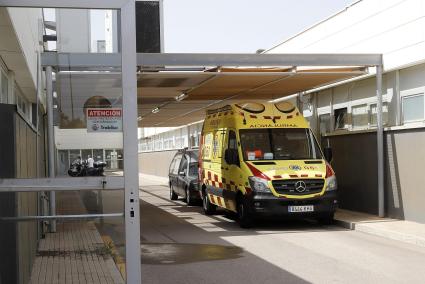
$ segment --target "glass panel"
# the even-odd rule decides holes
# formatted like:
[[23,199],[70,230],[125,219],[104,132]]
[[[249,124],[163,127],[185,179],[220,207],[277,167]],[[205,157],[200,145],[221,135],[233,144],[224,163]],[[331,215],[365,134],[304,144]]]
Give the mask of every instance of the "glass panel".
[[403,121],[406,122],[416,121],[423,120],[424,118],[424,95],[415,95],[417,96],[413,96],[403,97]]
[[348,123],[347,108],[340,108],[342,109],[338,109],[334,110],[335,124],[335,129],[344,129],[348,127]]
[[69,156],[70,162],[73,162],[78,159],[81,159],[81,151],[79,150],[70,150],[69,152]]
[[67,150],[59,150],[58,153],[58,158],[57,175],[60,176],[66,176],[67,174],[67,172],[70,166],[69,151]]
[[[371,111],[371,126],[376,126],[377,124],[377,106],[376,104],[372,104],[370,107]],[[382,106],[382,113],[383,125],[387,125],[388,123],[388,103],[384,102]]]
[[123,160],[124,156],[123,155],[123,150],[121,149],[116,149],[117,157],[118,169],[123,169],[124,167]]
[[82,158],[83,160],[87,160],[91,157],[92,159],[93,157],[92,149],[83,149],[82,151],[81,149],[82,154]]
[[369,121],[369,116],[367,103],[362,105],[352,107],[352,122],[353,128],[364,128],[368,127]]
[[[50,152],[55,156],[54,167],[58,177],[67,177],[62,184],[74,186],[76,191],[57,192],[55,201],[49,198],[50,193],[8,193],[0,196],[0,218],[7,216],[14,217],[24,216],[49,215],[50,202],[55,202],[57,215],[83,215],[95,213],[111,213],[122,214],[124,210],[124,189],[113,190],[78,191],[83,185],[89,183],[101,185],[99,177],[87,178],[81,186],[74,173],[70,174],[71,162],[79,161],[78,167],[92,168],[80,161],[94,154],[93,169],[104,166],[95,162],[104,161],[104,149],[122,149],[116,156],[117,168],[122,168],[123,135],[122,130],[123,105],[122,90],[122,71],[118,46],[120,24],[117,20],[117,11],[96,11],[80,9],[2,8],[0,13],[10,25],[6,25],[0,36],[0,42],[4,33],[9,35],[14,59],[19,65],[8,64],[8,68],[16,75],[12,86],[4,78],[7,72],[0,72],[0,101],[5,102],[4,95],[13,86],[17,111],[11,107],[6,121],[14,121],[6,125],[8,137],[3,137],[2,142],[7,142],[7,147],[0,146],[1,163],[13,166],[13,170],[6,174],[0,173],[0,178],[46,178],[49,166],[47,157]],[[115,284],[114,278],[105,278],[79,260],[91,256],[100,262],[93,265],[105,272],[115,269],[119,278],[120,272],[116,266],[106,264],[105,260],[119,261],[121,268],[125,267],[125,239],[124,217],[71,221],[57,220],[57,234],[49,234],[49,221],[39,221],[12,223],[9,229],[10,239],[5,243],[17,243],[9,252],[0,255],[0,263],[12,263],[11,275],[20,276],[19,281],[4,281],[4,268],[0,269],[0,283],[30,282],[29,275],[32,268],[37,268],[39,256],[58,257],[58,266],[53,268],[52,273],[56,275],[62,274],[58,269],[66,266],[62,259],[75,254],[77,269],[89,278],[93,276]],[[52,85],[54,97],[54,145],[48,146],[47,132],[48,128],[45,108],[40,108],[39,121],[39,132],[31,125],[33,109],[32,103],[36,103],[36,93],[33,88],[28,88],[27,78],[37,78],[38,73],[42,79],[44,87]],[[56,51],[61,53],[59,66],[52,66],[53,74],[46,74],[46,68],[37,67],[37,54],[44,51]],[[57,241],[54,246],[42,244],[57,237],[68,240],[65,247]],[[105,53],[100,60],[92,52],[116,52],[115,57]],[[85,176],[98,176],[100,171],[85,170]],[[105,175],[123,175],[123,172],[105,171]],[[88,54],[87,60],[81,64],[81,53]],[[46,106],[45,95],[42,91],[42,104]],[[47,40],[46,44],[40,45],[40,39]],[[22,273],[16,274],[16,266]],[[79,242],[75,245],[75,235]],[[51,82],[45,82],[51,76]]]
[[95,161],[103,161],[105,160],[103,154],[103,149],[93,149],[93,157]]

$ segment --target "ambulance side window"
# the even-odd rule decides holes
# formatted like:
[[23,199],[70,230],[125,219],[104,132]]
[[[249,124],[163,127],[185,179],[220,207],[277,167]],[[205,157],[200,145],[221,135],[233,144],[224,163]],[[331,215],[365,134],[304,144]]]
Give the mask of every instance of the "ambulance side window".
[[230,130],[228,136],[228,144],[225,156],[226,156],[225,159],[228,164],[233,164],[239,166],[240,166],[240,162],[239,161],[237,144],[236,133],[232,130]]
[[237,146],[236,133],[232,130],[229,131],[228,145],[228,149],[237,149]]
[[202,152],[202,158],[205,160],[209,160],[211,159],[212,147],[212,143],[213,137],[212,133],[208,133],[204,135],[206,136],[205,137]]

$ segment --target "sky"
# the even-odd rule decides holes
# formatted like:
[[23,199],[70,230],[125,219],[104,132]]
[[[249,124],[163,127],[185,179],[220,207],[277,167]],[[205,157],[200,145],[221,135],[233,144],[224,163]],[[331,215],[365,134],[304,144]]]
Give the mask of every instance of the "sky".
[[320,21],[343,9],[355,1],[350,0],[215,0],[164,0],[164,52],[189,52],[200,53],[204,52],[223,53],[255,53],[257,49],[268,49],[288,38],[293,36]]
[[[205,52],[218,53],[254,53],[259,49],[268,49],[278,44],[317,23],[340,11],[357,0],[163,0],[164,6],[164,52],[201,53]],[[91,31],[92,49],[95,49],[96,41],[105,39],[104,11],[91,11],[91,20],[92,24]],[[54,20],[54,10],[46,10],[46,20]]]

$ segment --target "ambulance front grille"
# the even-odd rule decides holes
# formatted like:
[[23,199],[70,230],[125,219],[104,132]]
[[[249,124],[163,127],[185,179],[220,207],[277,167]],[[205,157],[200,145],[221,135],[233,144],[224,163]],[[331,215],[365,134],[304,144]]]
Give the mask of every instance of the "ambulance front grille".
[[[297,195],[302,195],[313,194],[321,192],[324,186],[324,179],[291,179],[289,180],[276,180],[272,181],[273,187],[278,194]],[[305,184],[305,189],[303,192],[301,187]],[[298,186],[298,191],[297,189]]]

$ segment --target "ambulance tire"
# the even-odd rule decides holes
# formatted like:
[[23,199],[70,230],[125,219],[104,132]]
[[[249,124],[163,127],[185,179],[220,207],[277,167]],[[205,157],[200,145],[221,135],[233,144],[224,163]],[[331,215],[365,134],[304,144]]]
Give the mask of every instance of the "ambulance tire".
[[253,225],[253,221],[251,211],[248,203],[246,199],[241,196],[237,199],[237,209],[238,221],[241,228],[251,228]]
[[178,195],[174,192],[173,187],[170,183],[170,199],[172,200],[176,200],[178,199]]
[[323,216],[319,218],[318,217],[318,222],[323,225],[332,225],[334,222],[334,213],[332,212],[327,215]]
[[209,200],[208,196],[204,190],[202,193],[202,198],[203,210],[205,215],[211,215],[215,213],[216,209],[216,205],[212,204]]

